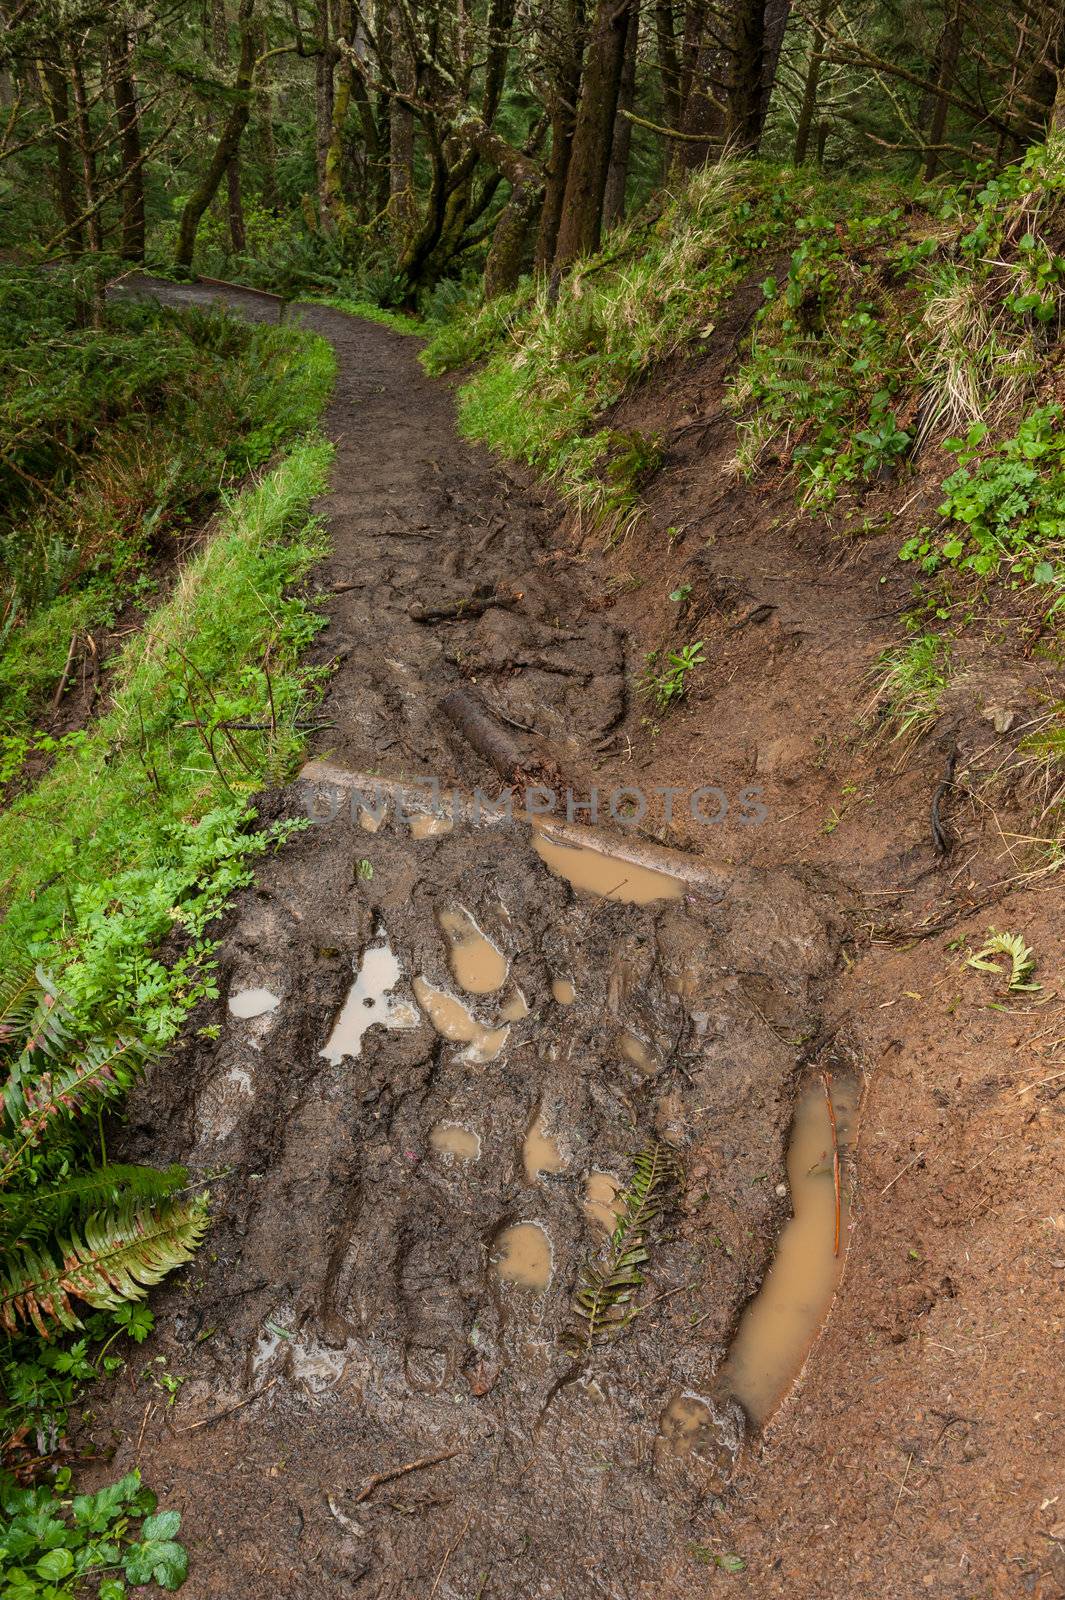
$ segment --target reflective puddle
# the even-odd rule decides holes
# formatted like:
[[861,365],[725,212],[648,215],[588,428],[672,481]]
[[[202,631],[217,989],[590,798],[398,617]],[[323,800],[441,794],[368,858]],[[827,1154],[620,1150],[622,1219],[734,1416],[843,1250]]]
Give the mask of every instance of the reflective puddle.
[[[831,1125],[823,1086],[818,1082],[801,1097],[796,1110],[787,1160],[793,1215],[781,1233],[774,1261],[759,1292],[744,1314],[720,1375],[755,1423],[761,1424],[775,1408],[798,1373],[827,1314],[840,1279],[846,1250],[849,1215],[847,1182],[841,1184],[840,1250],[834,1255],[835,1203]],[[832,1092],[840,1148],[844,1151],[853,1138],[858,1086],[848,1081],[833,1081]]]
[[542,1114],[538,1114],[527,1133],[523,1145],[523,1162],[526,1179],[530,1183],[535,1183],[541,1173],[553,1173],[562,1170],[563,1163],[557,1142],[546,1130]]
[[228,1000],[228,1009],[234,1017],[242,1019],[254,1018],[275,1010],[280,1003],[279,998],[266,988],[256,987],[231,993]]
[[481,1142],[479,1134],[459,1123],[441,1122],[434,1126],[430,1134],[430,1142],[433,1148],[440,1153],[451,1156],[463,1161],[477,1161],[481,1156]]
[[506,981],[509,965],[506,957],[481,931],[471,916],[463,910],[449,910],[439,914],[439,921],[450,947],[450,966],[456,980],[466,992],[481,995],[491,993],[501,988]]
[[656,900],[678,898],[683,893],[684,885],[681,880],[665,873],[631,863],[586,847],[561,844],[538,830],[533,832],[532,841],[537,853],[552,872],[568,880],[574,889],[611,900],[638,905],[648,904]]
[[489,1028],[479,1022],[462,1002],[454,996],[432,986],[422,977],[416,977],[413,984],[414,993],[424,1013],[439,1035],[451,1042],[468,1044],[466,1059],[485,1064],[498,1056],[509,1033],[509,1027]]
[[418,1026],[419,1019],[416,1009],[408,1002],[394,999],[390,993],[401,977],[400,965],[387,940],[366,948],[364,952],[353,984],[326,1044],[319,1054],[334,1065],[346,1057],[357,1058],[361,1051],[363,1037],[371,1026],[380,1025],[392,1029],[408,1029]]
[[620,1183],[607,1172],[596,1171],[589,1174],[586,1182],[583,1209],[588,1220],[608,1234],[613,1233],[620,1215],[624,1208],[619,1198]]
[[575,985],[568,979],[556,976],[552,981],[552,995],[556,1003],[563,1006],[572,1006],[575,1000]]
[[493,1264],[500,1278],[519,1287],[539,1291],[546,1289],[550,1281],[552,1272],[552,1258],[550,1242],[544,1229],[537,1223],[522,1222],[505,1229],[498,1238]]

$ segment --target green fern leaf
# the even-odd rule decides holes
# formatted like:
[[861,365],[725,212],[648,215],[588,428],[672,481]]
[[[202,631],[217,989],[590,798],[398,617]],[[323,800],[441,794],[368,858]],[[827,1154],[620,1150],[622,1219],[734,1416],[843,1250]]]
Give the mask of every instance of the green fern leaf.
[[135,1200],[141,1205],[158,1203],[185,1185],[188,1180],[187,1169],[177,1164],[161,1170],[146,1166],[113,1163],[74,1174],[51,1184],[45,1183],[23,1190],[0,1191],[0,1253],[14,1246],[45,1239],[68,1225],[73,1217],[83,1218],[91,1212],[114,1207],[126,1200]]
[[81,1237],[75,1232],[59,1243],[63,1261],[59,1265],[47,1249],[28,1246],[11,1253],[0,1278],[0,1325],[11,1334],[30,1322],[46,1340],[57,1327],[72,1330],[81,1325],[70,1299],[82,1299],[96,1309],[115,1310],[125,1301],[138,1300],[170,1271],[188,1261],[202,1238],[208,1222],[205,1196],[187,1200],[171,1200],[152,1210],[127,1201],[111,1212],[94,1215],[86,1220]]
[[605,1261],[593,1257],[582,1269],[571,1306],[584,1323],[582,1331],[569,1330],[563,1340],[574,1353],[587,1352],[594,1343],[619,1334],[635,1314],[634,1297],[645,1280],[641,1269],[650,1257],[645,1240],[651,1224],[663,1213],[671,1190],[679,1180],[680,1172],[673,1154],[657,1142],[635,1156],[632,1181],[622,1195],[618,1221],[609,1243],[609,1252]]
[[111,1041],[93,1041],[79,1054],[30,1080],[13,1072],[2,1090],[4,1107],[13,1131],[0,1147],[0,1188],[5,1184],[26,1150],[35,1146],[50,1128],[124,1093],[136,1072],[143,1066],[147,1053],[144,1044],[121,1036]]

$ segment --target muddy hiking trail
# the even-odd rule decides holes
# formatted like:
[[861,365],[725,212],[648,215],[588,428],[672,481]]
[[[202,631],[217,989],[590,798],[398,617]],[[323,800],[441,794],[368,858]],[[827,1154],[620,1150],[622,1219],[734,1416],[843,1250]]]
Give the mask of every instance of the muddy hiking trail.
[[[949,1285],[922,1230],[936,1204],[946,1252],[982,1251],[980,1197],[998,1194],[994,1018],[953,1024],[892,1009],[933,982],[943,950],[858,951],[862,897],[914,867],[911,919],[942,898],[920,834],[940,750],[881,801],[881,855],[863,838],[850,864],[809,836],[805,795],[790,830],[782,763],[797,763],[805,711],[831,723],[887,631],[869,572],[852,574],[862,608],[792,572],[756,619],[738,577],[728,591],[746,622],[729,647],[752,653],[743,718],[714,717],[712,755],[694,748],[680,782],[672,731],[639,763],[626,759],[642,713],[633,688],[645,650],[607,594],[609,567],[567,533],[553,495],[457,435],[451,390],[421,374],[414,340],[321,306],[291,308],[336,347],[339,378],[323,427],[336,446],[330,493],[318,503],[332,546],[312,582],[328,621],[312,652],[333,671],[302,778],[263,803],[264,814],[315,815],[233,903],[219,945],[219,999],[199,1007],[179,1049],[135,1091],[120,1141],[124,1158],[182,1162],[211,1179],[213,1230],[191,1269],[156,1295],[157,1331],[134,1364],[181,1378],[176,1405],[147,1381],[116,1384],[85,1430],[113,1472],[135,1464],[181,1514],[193,1557],[191,1596],[648,1597],[700,1593],[887,1595],[1054,1594],[1033,1520],[1054,1440],[1025,1449],[1024,1416],[1039,1409],[1040,1374],[1018,1375],[1018,1330],[973,1290],[999,1341],[948,1362],[910,1341],[913,1319],[970,1309],[960,1268]],[[721,785],[729,796],[762,782],[774,826],[614,828],[614,855],[510,821],[432,812],[427,777],[461,796],[496,792],[511,766],[525,785]],[[745,1387],[731,1343],[809,1173],[817,1176],[817,1239],[798,1243],[792,1303],[809,1287],[805,1329],[786,1307],[765,1337],[792,1342],[777,1389],[796,1377],[846,1260],[843,1292],[797,1390],[760,1435],[736,1396]],[[608,1304],[594,1339],[573,1297],[617,1266],[608,1234],[628,1193],[644,1283],[620,1332]],[[1046,1310],[1034,1208],[1004,1269],[1033,1334]],[[817,688],[760,726],[770,663],[799,660]],[[274,319],[278,304],[256,294],[144,283],[175,304],[226,300],[240,315]],[[840,1253],[834,1258],[825,1081],[835,1088],[843,1149]],[[831,684],[806,638],[812,619],[840,645],[850,687]],[[1028,1131],[1028,1168],[1002,1155],[1035,1191],[1051,1180],[1053,1152]],[[936,1144],[958,1191],[936,1201],[925,1177]],[[954,1051],[951,1104],[937,1088],[936,1061]],[[641,1219],[634,1197],[651,1164],[654,1189]],[[358,801],[376,779],[387,802],[376,811]],[[1012,1374],[987,1368],[1004,1351]]]

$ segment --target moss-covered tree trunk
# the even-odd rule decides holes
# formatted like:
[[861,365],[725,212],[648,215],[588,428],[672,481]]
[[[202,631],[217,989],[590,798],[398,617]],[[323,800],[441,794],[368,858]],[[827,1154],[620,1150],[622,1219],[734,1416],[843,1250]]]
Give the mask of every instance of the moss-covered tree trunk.
[[600,240],[602,211],[630,13],[636,0],[598,0],[591,30],[554,261],[555,269],[564,267],[580,255],[595,250]]
[[187,201],[181,217],[175,261],[177,267],[188,271],[192,267],[198,230],[202,217],[214,198],[229,167],[238,158],[242,135],[248,123],[256,62],[256,31],[253,25],[255,0],[240,0],[237,19],[240,32],[240,52],[233,89],[232,105],[203,176]]

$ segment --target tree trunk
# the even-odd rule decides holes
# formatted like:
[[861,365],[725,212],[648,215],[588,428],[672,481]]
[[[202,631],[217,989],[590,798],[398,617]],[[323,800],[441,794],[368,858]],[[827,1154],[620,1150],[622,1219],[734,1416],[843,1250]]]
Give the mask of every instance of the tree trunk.
[[929,181],[935,176],[946,129],[949,106],[946,96],[952,85],[960,51],[962,28],[959,4],[955,1],[947,12],[937,49],[936,87],[939,92],[934,94],[925,155],[924,178]]
[[[802,165],[806,160],[810,137],[816,112],[820,76],[824,60],[824,39],[815,27],[812,40],[811,50],[797,124],[793,159],[796,166]],[[820,0],[817,18],[818,26],[823,28],[834,0]]]
[[512,187],[511,195],[499,216],[485,264],[484,289],[487,298],[514,289],[518,284],[527,246],[543,195],[543,181],[522,184]]
[[[394,99],[391,108],[389,158],[389,214],[394,233],[402,241],[410,240],[416,226],[417,212],[414,191],[414,117],[411,108]],[[414,89],[414,67],[406,41],[397,28],[392,37],[393,74],[398,88],[409,95]]]
[[42,85],[52,126],[55,151],[55,178],[57,207],[68,234],[72,254],[80,254],[84,248],[84,231],[78,220],[82,210],[77,201],[74,159],[69,122],[70,111],[68,82],[63,72],[56,65],[45,65],[41,72]]
[[630,12],[625,43],[623,64],[619,87],[616,118],[603,202],[602,226],[605,231],[623,219],[624,213],[633,125],[629,117],[619,114],[634,109],[639,28],[639,6],[634,4]]
[[[326,155],[323,191],[322,226],[327,232],[345,231],[351,221],[344,193],[344,135],[353,91],[354,67],[350,54],[341,51],[333,101],[330,140]],[[338,19],[338,37],[354,48],[355,14],[352,0],[340,0]]]
[[680,70],[677,49],[675,17],[672,0],[657,0],[655,8],[655,37],[665,121],[670,128],[679,129],[682,112]]
[[[277,166],[276,145],[273,126],[273,97],[266,67],[260,75],[257,91],[258,142],[263,173],[262,190],[263,202],[268,209],[276,212],[279,208],[279,198],[277,186]],[[256,53],[261,56],[266,49],[266,33],[264,24],[260,24],[257,30]]]
[[599,244],[602,211],[630,13],[636,0],[598,0],[590,38],[554,260],[555,269],[564,267],[581,254],[594,251]]
[[238,159],[241,139],[249,118],[251,93],[254,82],[256,58],[256,31],[253,25],[254,0],[239,0],[238,23],[240,31],[240,55],[237,67],[231,107],[203,177],[187,201],[181,217],[175,260],[176,267],[188,270],[192,266],[198,229],[202,216],[214,198],[230,164]]
[[317,0],[317,19],[316,38],[318,53],[315,57],[315,148],[319,221],[325,226],[328,213],[327,168],[333,117],[333,87],[334,57],[328,0]]
[[759,103],[758,138],[760,142],[775,88],[780,56],[791,8],[791,0],[765,0],[764,13],[764,36],[763,67]]
[[760,137],[763,76],[765,61],[765,0],[735,0],[732,12],[731,36],[729,41],[728,86],[726,93],[727,113],[725,131],[727,143],[736,151],[746,154],[756,150]]
[[118,29],[112,40],[113,90],[119,134],[120,154],[124,177],[121,195],[122,215],[121,246],[123,259],[143,263],[145,246],[145,208],[138,105],[132,67],[132,37],[127,29]]
[[[243,253],[246,243],[239,162],[235,157],[230,163],[226,172],[227,202],[227,217],[232,251],[236,254]],[[215,63],[222,73],[226,72],[230,64],[229,27],[225,0],[212,0],[212,29]]]
[[81,164],[85,209],[90,211],[86,222],[89,250],[95,254],[103,251],[103,234],[101,213],[97,205],[97,193],[95,155],[84,77],[80,60],[75,54],[71,62],[71,77],[75,106],[75,129]]
[[575,109],[578,102],[583,64],[586,20],[584,0],[570,0],[565,21],[564,36],[570,47],[558,66],[552,90],[550,113],[550,149],[545,171],[546,182],[541,210],[534,256],[534,271],[546,275],[552,264],[561,220],[575,127]]

